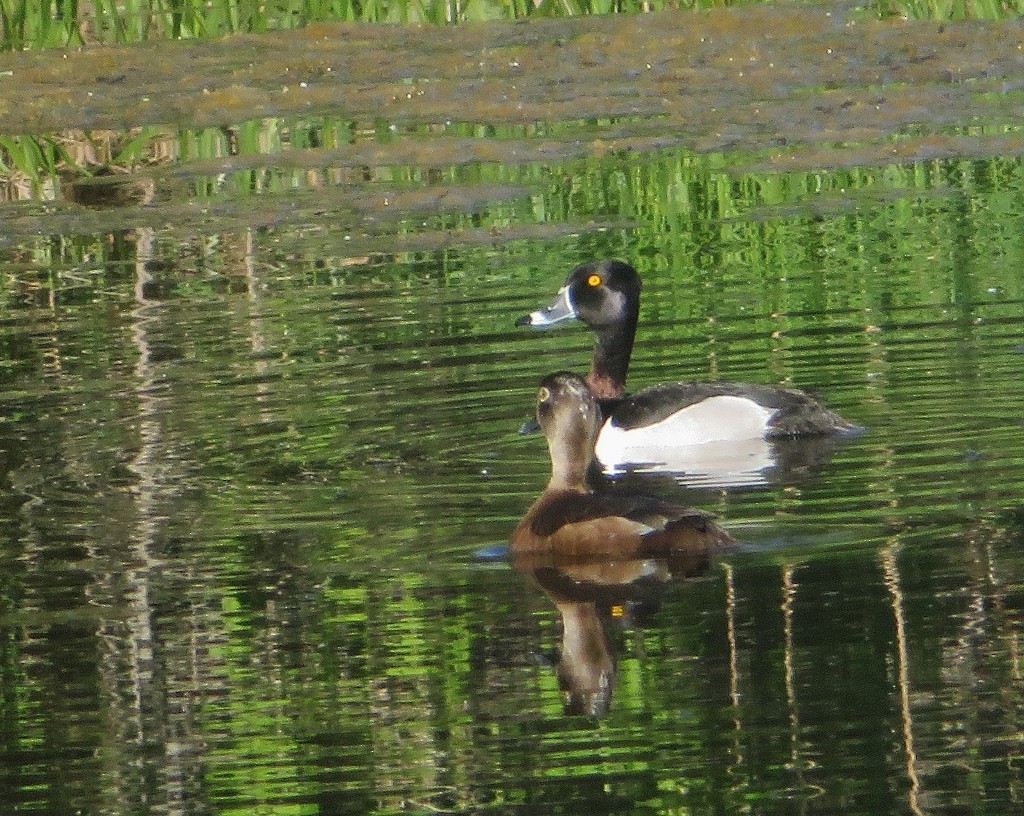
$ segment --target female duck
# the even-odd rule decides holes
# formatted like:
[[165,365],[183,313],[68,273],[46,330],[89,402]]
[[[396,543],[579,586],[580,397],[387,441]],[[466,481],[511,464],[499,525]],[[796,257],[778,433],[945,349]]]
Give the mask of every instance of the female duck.
[[852,434],[862,430],[801,391],[777,386],[726,382],[677,382],[653,386],[626,396],[625,383],[638,320],[641,280],[633,267],[619,260],[601,260],[583,264],[574,269],[550,306],[519,318],[515,324],[545,328],[574,317],[596,331],[596,341],[592,363],[586,381],[607,418],[596,444],[596,456],[607,468],[622,462],[651,462],[651,455],[667,447],[838,434]]
[[546,555],[569,559],[599,556],[638,557],[662,554],[702,551],[731,542],[731,537],[711,521],[711,516],[704,512],[665,503],[652,498],[593,493],[587,485],[587,475],[594,456],[594,445],[601,423],[600,411],[596,400],[581,377],[560,371],[543,379],[538,395],[537,419],[547,439],[551,463],[551,478],[546,488],[510,535],[511,552],[516,557]]

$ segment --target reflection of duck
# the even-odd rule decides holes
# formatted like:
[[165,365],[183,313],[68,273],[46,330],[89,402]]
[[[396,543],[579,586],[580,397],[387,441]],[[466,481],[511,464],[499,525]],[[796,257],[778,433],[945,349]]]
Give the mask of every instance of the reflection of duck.
[[712,522],[710,514],[645,497],[593,493],[587,485],[587,474],[594,457],[594,442],[600,426],[600,413],[595,398],[579,376],[564,372],[550,375],[542,381],[538,396],[537,419],[547,439],[551,461],[551,477],[546,488],[513,531],[510,538],[512,555],[517,558],[543,556],[558,559],[575,559],[611,555],[630,557],[673,552],[706,551],[709,547],[731,543],[731,536]]
[[[861,430],[802,391],[770,385],[723,382],[680,382],[655,385],[627,397],[625,383],[639,315],[640,278],[631,265],[617,260],[603,260],[582,264],[572,271],[553,302],[547,307],[517,319],[516,324],[544,328],[574,317],[584,322],[597,333],[594,355],[586,383],[599,399],[606,420],[596,444],[596,456],[607,470],[628,463],[661,465],[664,470],[721,473],[721,484],[742,483],[752,475],[773,465],[773,453],[767,441],[805,436],[848,435]],[[729,473],[738,469],[741,475],[731,482]]]
[[[540,566],[535,563],[531,569],[532,576],[553,601],[562,619],[562,636],[556,668],[566,713],[598,715],[608,712],[615,683],[616,663],[605,632],[614,611],[657,607],[667,582],[706,574],[710,561],[708,549],[691,549],[666,558],[622,559]],[[525,568],[525,562],[519,562],[520,569]]]

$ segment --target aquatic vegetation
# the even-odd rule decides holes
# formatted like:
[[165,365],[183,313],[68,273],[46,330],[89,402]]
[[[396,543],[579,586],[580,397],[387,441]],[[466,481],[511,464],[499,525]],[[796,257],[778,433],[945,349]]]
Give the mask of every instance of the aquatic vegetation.
[[9,192],[2,198],[18,198],[27,197],[16,192],[19,187],[40,185],[45,177],[55,175],[58,166],[64,157],[59,143],[54,137],[16,136],[0,135],[0,178]]
[[664,9],[726,5],[715,0],[571,0],[279,0],[256,4],[245,0],[94,0],[87,2],[69,0],[0,0],[3,50],[13,50],[95,43],[121,43],[155,39],[215,37],[231,33],[254,32],[293,28],[315,22],[421,23],[444,24],[483,20],[613,13],[633,13]]
[[143,163],[160,161],[163,129],[147,127],[120,131],[93,131],[71,130],[55,134],[0,136],[0,200],[49,199],[55,197],[62,179],[66,181],[110,173],[130,172]]
[[867,5],[871,11],[881,17],[896,16],[912,19],[963,20],[972,19],[984,19],[991,20],[1016,17],[1024,11],[1024,5],[1017,0],[1010,0],[1006,3],[999,0],[874,0]]
[[[620,13],[631,14],[663,10],[738,5],[730,0],[271,0],[258,4],[243,0],[19,0],[0,0],[0,50],[34,49],[100,43],[123,43],[157,39],[199,38],[294,28],[317,22],[420,23],[443,25],[474,21],[539,17],[558,17]],[[1018,16],[1024,11],[1023,0],[875,0],[867,6],[871,15],[940,19],[993,19]]]

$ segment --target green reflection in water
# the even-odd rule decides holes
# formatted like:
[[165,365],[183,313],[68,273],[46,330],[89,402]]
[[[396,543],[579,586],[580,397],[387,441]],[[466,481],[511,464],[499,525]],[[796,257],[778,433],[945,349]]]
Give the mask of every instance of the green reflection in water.
[[[316,22],[349,22],[448,25],[478,21],[609,14],[632,14],[681,8],[698,9],[729,5],[719,0],[689,0],[683,3],[660,0],[544,0],[537,2],[482,0],[428,0],[411,4],[408,0],[281,0],[255,5],[239,0],[180,0],[176,3],[129,1],[115,4],[101,0],[80,4],[63,1],[51,5],[6,0],[3,8],[1,50],[20,50],[106,43],[126,43],[160,39],[191,39],[296,28]],[[877,0],[866,7],[874,16],[950,20],[979,19],[997,20],[1021,15],[1020,3],[988,0]]]
[[[666,152],[465,169],[466,176],[521,186],[528,194],[447,213],[405,214],[373,236],[355,235],[326,196],[257,229],[226,211],[205,225],[185,222],[191,209],[80,215],[41,237],[12,236],[3,252],[2,564],[0,798],[30,812],[143,812],[185,801],[194,812],[678,812],[945,812],[964,803],[1012,812],[1019,797],[1022,416],[1021,161],[962,159],[812,173],[736,172],[724,156]],[[501,541],[547,478],[541,440],[515,434],[543,372],[586,365],[591,338],[581,327],[543,336],[514,330],[512,318],[546,299],[577,260],[611,255],[634,259],[647,283],[633,385],[684,377],[724,377],[810,386],[870,432],[811,467],[758,490],[706,491],[650,479],[648,487],[714,510],[749,546],[645,607],[610,604],[600,617],[618,668],[610,713],[602,719],[566,718],[548,652],[559,643],[560,621],[548,598],[522,575],[471,560],[478,547]],[[239,171],[237,186],[208,196],[244,210],[261,195],[238,195],[253,177]],[[537,222],[566,227],[536,238],[523,226]],[[36,215],[41,225],[61,225],[60,213]]]
[[[370,150],[374,138],[385,144],[393,133],[419,137],[385,151],[392,166],[429,167],[428,176],[453,165],[532,162],[686,146],[702,152],[746,150],[771,170],[843,165],[871,165],[936,156],[1019,154],[1016,90],[1020,85],[1017,34],[1013,21],[945,26],[865,19],[846,8],[783,5],[722,9],[703,15],[668,13],[532,21],[528,24],[420,28],[412,38],[402,26],[311,27],[268,35],[173,43],[157,48],[135,45],[60,53],[2,55],[0,71],[8,79],[7,134],[0,137],[5,199],[63,199],[87,203],[97,187],[66,181],[136,172],[134,197],[150,204],[153,166],[206,165],[212,190],[242,180],[254,154],[294,153],[276,165],[297,165],[336,184],[363,183],[357,171],[366,165],[381,175],[381,153]],[[297,177],[261,162],[254,189],[274,189]],[[422,182],[422,169],[391,179]],[[481,140],[457,137],[462,124]],[[510,137],[518,133],[519,144],[499,144]]]

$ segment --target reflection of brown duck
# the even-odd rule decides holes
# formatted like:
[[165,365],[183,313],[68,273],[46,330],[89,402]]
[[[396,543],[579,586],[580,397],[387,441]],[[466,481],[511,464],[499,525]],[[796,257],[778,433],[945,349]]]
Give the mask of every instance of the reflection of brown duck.
[[532,576],[553,601],[562,619],[562,635],[557,666],[559,684],[563,694],[566,713],[598,716],[608,712],[615,683],[616,664],[605,630],[613,609],[639,608],[657,606],[666,583],[705,574],[711,562],[707,549],[676,554],[666,558],[640,558],[582,562],[531,568]]
[[587,475],[594,458],[594,444],[602,421],[597,403],[581,377],[560,371],[543,379],[538,396],[537,419],[547,439],[552,467],[549,484],[510,535],[511,551],[517,561],[552,558],[556,561],[613,556],[633,558],[671,553],[700,552],[731,542],[731,536],[712,522],[710,514],[646,497],[593,493],[587,485]]

